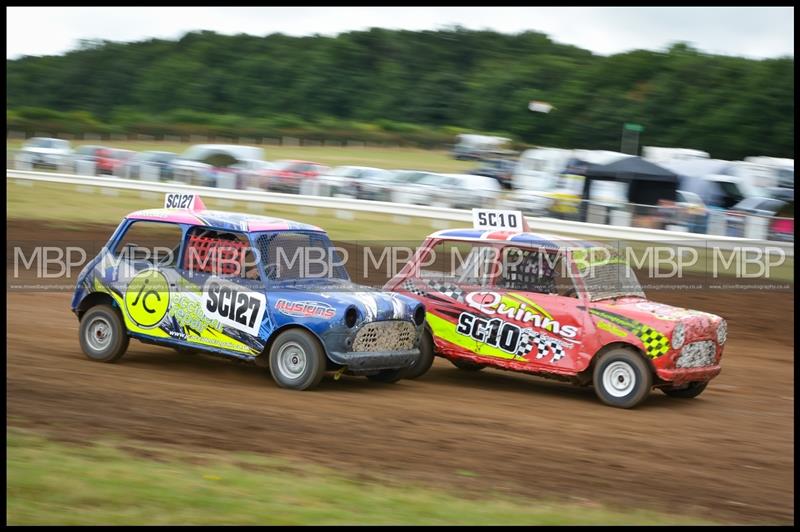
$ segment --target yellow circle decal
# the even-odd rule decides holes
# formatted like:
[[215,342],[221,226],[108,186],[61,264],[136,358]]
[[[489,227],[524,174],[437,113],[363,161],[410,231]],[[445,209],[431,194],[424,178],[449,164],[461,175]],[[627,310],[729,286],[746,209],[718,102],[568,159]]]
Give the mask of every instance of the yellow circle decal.
[[133,321],[143,328],[150,328],[155,326],[160,322],[167,312],[170,298],[169,283],[163,274],[155,270],[146,270],[137,274],[128,285],[124,298],[126,311]]

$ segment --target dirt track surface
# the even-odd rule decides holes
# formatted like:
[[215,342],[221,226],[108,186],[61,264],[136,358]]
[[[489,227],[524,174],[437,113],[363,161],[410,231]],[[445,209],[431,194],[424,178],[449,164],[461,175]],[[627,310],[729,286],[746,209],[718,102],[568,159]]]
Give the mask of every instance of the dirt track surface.
[[80,442],[111,436],[185,447],[275,454],[332,466],[349,475],[410,481],[446,487],[473,497],[493,492],[516,499],[590,500],[622,508],[646,508],[732,522],[793,523],[794,402],[794,292],[708,292],[659,292],[657,300],[721,314],[729,320],[729,340],[723,359],[723,372],[697,400],[674,400],[656,391],[635,411],[603,407],[592,390],[518,374],[489,370],[475,374],[462,372],[441,359],[422,379],[385,385],[354,377],[326,378],[318,390],[298,393],[277,388],[268,374],[254,367],[205,356],[190,356],[132,341],[127,355],[117,364],[90,363],[79,350],[76,319],[69,310],[71,293],[8,293],[7,414],[11,425],[31,427],[58,438]]

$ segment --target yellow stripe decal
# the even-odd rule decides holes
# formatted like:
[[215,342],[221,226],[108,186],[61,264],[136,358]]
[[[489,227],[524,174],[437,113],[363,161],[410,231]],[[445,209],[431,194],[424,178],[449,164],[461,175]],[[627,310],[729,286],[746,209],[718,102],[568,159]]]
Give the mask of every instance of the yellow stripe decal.
[[[525,303],[534,310],[538,313],[547,318],[553,320],[552,315],[547,312],[546,310],[536,303],[518,293],[511,293],[507,296],[513,298]],[[509,303],[503,300],[502,302],[507,305]]]

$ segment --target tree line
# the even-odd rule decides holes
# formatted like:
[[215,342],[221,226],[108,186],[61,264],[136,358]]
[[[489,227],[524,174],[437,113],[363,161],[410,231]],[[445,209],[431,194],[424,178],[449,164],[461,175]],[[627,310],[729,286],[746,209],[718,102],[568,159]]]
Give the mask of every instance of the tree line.
[[[176,40],[154,39],[132,43],[84,40],[78,48],[63,55],[7,59],[7,129],[62,125],[80,130],[178,134],[207,133],[262,136],[291,132],[329,138],[404,139],[424,145],[465,131],[502,134],[529,145],[618,150],[623,123],[643,125],[642,144],[702,149],[719,158],[736,159],[751,155],[794,156],[794,66],[792,57],[759,60],[703,53],[682,42],[661,51],[637,50],[609,56],[596,55],[578,47],[557,43],[538,32],[507,34],[454,27],[435,31],[371,30],[344,33],[337,36],[223,35],[207,31],[191,32]],[[541,100],[555,106],[549,114],[529,112],[528,101]]]

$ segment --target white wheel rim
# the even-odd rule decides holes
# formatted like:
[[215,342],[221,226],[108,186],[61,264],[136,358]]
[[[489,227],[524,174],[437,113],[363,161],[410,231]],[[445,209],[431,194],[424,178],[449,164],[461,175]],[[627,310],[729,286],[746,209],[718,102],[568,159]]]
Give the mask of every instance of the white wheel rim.
[[97,317],[93,318],[86,328],[85,337],[87,342],[91,349],[98,352],[102,351],[110,344],[112,336],[111,325],[104,317]]
[[605,390],[609,395],[619,398],[629,395],[634,389],[636,385],[636,377],[634,369],[628,363],[620,361],[615,361],[608,365],[604,370],[602,379]]
[[280,348],[277,358],[278,368],[279,372],[285,377],[291,380],[299,379],[305,371],[307,362],[305,353],[301,346],[295,342],[288,342]]

